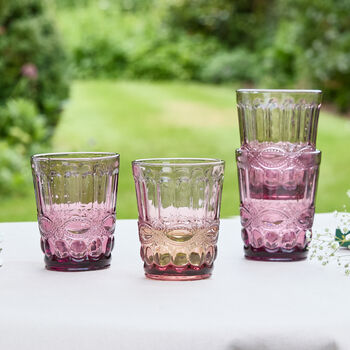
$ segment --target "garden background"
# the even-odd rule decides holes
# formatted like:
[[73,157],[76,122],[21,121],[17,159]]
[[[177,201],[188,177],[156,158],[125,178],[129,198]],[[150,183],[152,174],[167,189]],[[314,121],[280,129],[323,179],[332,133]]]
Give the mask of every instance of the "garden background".
[[137,158],[166,156],[212,157],[224,159],[226,164],[222,209],[222,217],[238,214],[238,189],[233,150],[240,145],[234,90],[239,87],[274,88],[318,88],[324,90],[324,105],[321,112],[317,146],[323,153],[316,208],[319,213],[339,209],[347,202],[346,193],[349,187],[350,150],[350,2],[346,0],[175,0],[0,0],[0,221],[23,221],[36,219],[29,159],[33,153],[52,151],[113,151],[121,154],[121,163],[117,210],[118,218],[137,218],[136,202],[130,162]]

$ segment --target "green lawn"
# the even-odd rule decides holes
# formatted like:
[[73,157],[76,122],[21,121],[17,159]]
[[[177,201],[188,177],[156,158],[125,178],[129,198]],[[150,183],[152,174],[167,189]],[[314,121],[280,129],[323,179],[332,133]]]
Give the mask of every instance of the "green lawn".
[[[134,159],[148,157],[212,157],[224,159],[226,164],[222,209],[222,218],[238,214],[238,189],[234,158],[234,151],[239,145],[239,135],[234,90],[229,88],[185,83],[112,82],[105,81],[76,82],[73,86],[71,98],[53,140],[53,151],[113,151],[121,154],[121,164],[118,194],[118,218],[137,218],[136,200],[130,162]],[[317,202],[317,212],[325,212],[340,209],[348,201],[346,192],[350,186],[349,176],[350,168],[350,120],[321,112],[317,147],[323,151],[323,155]],[[0,203],[0,221],[18,221],[35,220],[35,207],[33,191],[29,190],[27,196],[2,199]]]

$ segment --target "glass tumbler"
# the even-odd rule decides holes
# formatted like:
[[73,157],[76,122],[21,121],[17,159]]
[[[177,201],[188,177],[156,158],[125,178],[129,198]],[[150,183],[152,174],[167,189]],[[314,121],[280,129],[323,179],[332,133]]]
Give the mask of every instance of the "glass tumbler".
[[34,155],[31,160],[37,207],[38,223],[41,236],[41,247],[45,255],[46,268],[50,270],[67,271],[96,270],[110,267],[111,253],[114,243],[113,235],[115,228],[117,190],[119,167],[119,155],[114,153],[63,153]]
[[311,233],[315,209],[315,199],[321,156],[321,152],[316,149],[317,126],[321,103],[321,90],[256,90],[244,89],[237,91],[237,101],[241,142],[241,146],[236,152],[241,204],[240,211],[245,254],[247,258],[255,260],[287,261],[300,260],[307,257],[308,237]]
[[170,159],[146,159],[133,161],[132,166],[135,183],[139,216],[138,224],[141,247],[141,257],[144,262],[144,269],[147,277],[162,280],[196,280],[210,277],[213,269],[213,263],[217,254],[217,244],[219,228],[220,207],[224,173],[224,161],[215,159],[168,158]]

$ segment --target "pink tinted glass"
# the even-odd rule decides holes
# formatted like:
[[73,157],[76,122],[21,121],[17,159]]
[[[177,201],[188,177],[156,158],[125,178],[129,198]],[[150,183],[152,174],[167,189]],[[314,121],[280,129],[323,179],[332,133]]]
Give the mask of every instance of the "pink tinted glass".
[[236,152],[241,204],[242,237],[244,242],[245,256],[250,259],[259,260],[272,260],[289,261],[307,258],[308,237],[311,233],[315,209],[315,199],[321,154],[316,148],[316,142],[318,119],[321,103],[321,90],[237,90],[237,102],[240,128],[241,146]]
[[32,170],[37,206],[38,222],[41,235],[41,246],[45,256],[46,268],[50,270],[67,271],[95,270],[109,267],[114,241],[113,235],[115,228],[116,202],[119,166],[119,155],[112,153],[68,153],[66,154],[48,154],[36,155],[32,157]]
[[314,202],[321,156],[321,152],[311,150],[307,147],[298,150],[288,151],[281,145],[266,146],[253,150],[245,147],[237,150],[236,154],[240,188],[242,235],[246,257],[257,260],[299,260],[307,257],[307,235],[311,233],[315,208]]

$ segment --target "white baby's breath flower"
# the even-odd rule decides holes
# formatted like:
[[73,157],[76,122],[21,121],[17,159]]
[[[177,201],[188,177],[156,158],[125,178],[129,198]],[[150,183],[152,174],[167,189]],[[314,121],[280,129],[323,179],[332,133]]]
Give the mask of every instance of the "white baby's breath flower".
[[338,242],[334,242],[331,244],[331,248],[335,250],[339,248],[339,243]]
[[[349,233],[347,232],[349,231],[348,227],[344,226],[346,227],[342,227],[341,230],[343,234]],[[347,237],[346,240],[348,239]]]
[[[327,265],[332,263],[339,266],[343,270],[345,274],[350,276],[350,252],[349,254],[350,246],[350,214],[347,209],[345,204],[340,212],[336,211],[333,212],[333,217],[337,223],[336,228],[339,232],[335,232],[334,228],[331,229],[327,228],[321,231],[314,231],[314,235],[309,247],[309,260],[318,260],[320,264]],[[350,198],[350,188],[345,194]],[[349,247],[345,247],[348,243]]]

